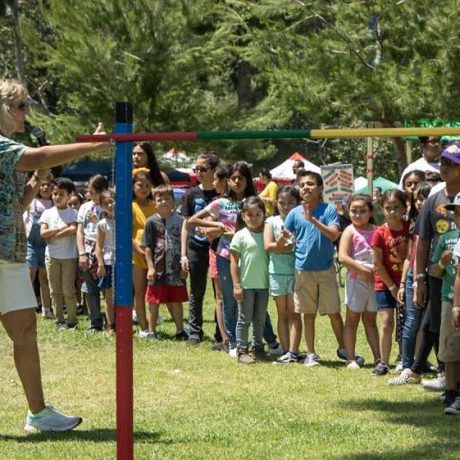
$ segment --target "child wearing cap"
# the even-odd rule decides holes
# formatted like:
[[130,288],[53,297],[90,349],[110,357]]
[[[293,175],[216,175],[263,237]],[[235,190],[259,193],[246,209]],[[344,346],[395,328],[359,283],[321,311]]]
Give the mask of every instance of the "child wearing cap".
[[446,233],[440,237],[432,259],[432,271],[435,276],[442,277],[442,290],[441,297],[442,301],[441,314],[440,340],[438,357],[444,364],[447,383],[447,390],[445,396],[445,414],[460,415],[460,393],[458,389],[458,383],[460,379],[460,330],[453,326],[452,320],[454,293],[454,284],[456,277],[460,277],[457,269],[460,252],[459,236],[460,232],[460,193],[455,196],[454,202],[445,206],[446,210],[454,213],[454,217],[457,228]]

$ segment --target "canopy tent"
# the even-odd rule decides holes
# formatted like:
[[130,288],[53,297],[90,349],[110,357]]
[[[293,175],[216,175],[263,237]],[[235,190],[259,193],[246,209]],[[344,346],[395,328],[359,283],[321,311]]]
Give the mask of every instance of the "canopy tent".
[[[382,193],[386,192],[387,190],[398,189],[398,184],[382,177],[377,177],[373,182],[373,188],[379,187],[382,189]],[[367,182],[366,180],[366,185],[356,191],[356,193],[368,193]]]
[[362,188],[367,186],[367,182],[368,182],[367,178],[361,176],[354,178],[354,190],[358,190]]
[[321,172],[319,167],[310,162],[299,153],[295,151],[289,158],[279,165],[270,171],[273,179],[278,182],[292,182],[297,178],[293,172],[292,168],[295,161],[299,160],[304,162],[305,166],[305,170],[313,171],[320,174]]
[[177,163],[175,164],[182,163],[190,163],[193,159],[187,155],[185,151],[179,151],[175,148],[173,147],[161,157],[161,159],[167,161]]

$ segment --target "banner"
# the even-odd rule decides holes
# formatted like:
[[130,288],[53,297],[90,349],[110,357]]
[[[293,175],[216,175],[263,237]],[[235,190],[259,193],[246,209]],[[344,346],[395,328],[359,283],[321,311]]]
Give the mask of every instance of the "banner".
[[323,201],[332,204],[337,204],[352,193],[354,189],[354,181],[353,164],[334,164],[330,165],[321,166],[321,173],[323,180]]

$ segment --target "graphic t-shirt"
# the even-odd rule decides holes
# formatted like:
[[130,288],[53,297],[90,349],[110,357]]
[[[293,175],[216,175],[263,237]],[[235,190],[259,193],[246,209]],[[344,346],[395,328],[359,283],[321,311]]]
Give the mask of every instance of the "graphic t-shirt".
[[[240,211],[241,211],[242,203],[238,201],[233,201],[226,198],[218,198],[209,204],[205,209],[215,220],[223,223],[228,227],[234,230],[236,227],[237,217]],[[231,239],[224,235],[220,238],[216,253],[222,257],[229,259],[230,257],[230,245]]]
[[19,204],[24,192],[25,182],[25,174],[15,171],[15,167],[20,160],[27,147],[0,135],[0,262],[21,263],[25,262],[26,252],[26,238],[21,208]]
[[[431,264],[433,260],[434,251],[438,243],[439,237],[449,231],[456,229],[454,212],[446,210],[445,205],[453,202],[454,197],[447,197],[445,190],[443,190],[428,198],[421,209],[417,219],[415,232],[421,239],[431,241],[430,252],[429,250],[428,260]],[[431,270],[428,274],[432,275]]]
[[[182,215],[186,218],[190,217],[197,213],[203,209],[214,200],[217,195],[216,189],[208,190],[204,190],[197,186],[187,191],[185,195],[184,195],[182,207]],[[206,238],[206,235],[197,233],[195,228],[189,231],[188,242],[189,247],[201,249],[208,249],[210,245]]]
[[[78,211],[77,223],[82,223],[83,228],[85,251],[88,255],[94,252],[94,248],[96,243],[97,231],[97,223],[101,217],[102,211],[99,205],[97,205],[94,201],[90,201],[83,204]],[[90,211],[96,215],[96,218],[94,222],[89,218],[88,214]]]
[[151,248],[153,261],[156,274],[154,284],[159,285],[183,286],[185,284],[181,277],[181,232],[184,219],[183,217],[174,212],[168,219],[163,219],[156,213],[148,219],[142,237],[141,246]]
[[[349,254],[352,259],[357,262],[374,271],[374,260],[372,248],[372,238],[376,230],[376,227],[370,230],[363,230],[356,228],[352,223],[353,235],[349,250]],[[347,277],[351,279],[356,279],[359,277],[358,273],[348,269]]]
[[[372,237],[371,243],[372,247],[382,249],[383,264],[395,285],[399,286],[402,274],[403,264],[407,254],[409,238],[409,222],[405,221],[401,230],[391,230],[386,223],[377,228]],[[375,291],[384,291],[387,287],[378,273],[375,274]]]
[[263,232],[254,233],[245,228],[236,233],[231,242],[230,249],[240,254],[239,262],[240,276],[240,281],[242,289],[268,289],[268,255],[264,248]]
[[456,253],[456,249],[460,234],[460,230],[453,230],[440,236],[439,240],[434,252],[432,262],[436,265],[440,260],[441,256],[444,251],[449,250],[453,252],[452,259],[445,269],[442,278],[442,293],[441,291],[442,300],[452,302],[454,297],[454,283],[457,271],[457,267],[459,255]]

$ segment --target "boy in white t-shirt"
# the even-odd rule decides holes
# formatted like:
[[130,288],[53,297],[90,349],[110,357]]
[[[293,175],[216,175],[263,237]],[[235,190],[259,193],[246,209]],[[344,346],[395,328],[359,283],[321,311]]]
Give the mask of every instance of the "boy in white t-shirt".
[[[57,329],[62,330],[69,328],[74,329],[77,325],[75,280],[78,254],[76,241],[77,217],[77,211],[68,207],[67,203],[74,188],[73,182],[66,178],[58,178],[53,181],[52,192],[53,207],[44,211],[40,219],[40,234],[47,242],[45,256],[52,301],[57,320]],[[67,324],[65,321],[63,309],[64,304],[67,309]]]

